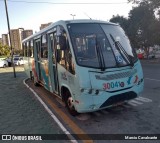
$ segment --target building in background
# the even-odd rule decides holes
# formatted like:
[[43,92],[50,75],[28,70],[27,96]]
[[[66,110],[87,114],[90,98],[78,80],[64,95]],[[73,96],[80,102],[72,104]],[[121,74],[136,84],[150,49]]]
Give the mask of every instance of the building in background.
[[9,43],[9,39],[8,34],[2,34],[2,45],[6,45],[9,46],[10,44]]
[[22,45],[21,40],[22,42],[22,38],[21,34],[22,36],[22,31],[24,31],[24,29],[23,28],[19,28],[17,29],[11,29],[11,38],[12,48],[15,50],[21,50],[22,49]]
[[41,30],[48,26],[52,24],[50,21],[49,23],[43,24],[41,24],[40,29]]
[[[10,34],[11,34],[11,38],[12,48],[15,50],[21,50],[22,48],[22,40],[32,35],[33,34],[33,30],[24,30],[24,28],[19,28],[17,29],[11,29]],[[9,34],[2,34],[2,45],[6,45],[10,46],[9,39]]]
[[21,34],[22,40],[32,35],[33,35],[33,30],[23,30]]

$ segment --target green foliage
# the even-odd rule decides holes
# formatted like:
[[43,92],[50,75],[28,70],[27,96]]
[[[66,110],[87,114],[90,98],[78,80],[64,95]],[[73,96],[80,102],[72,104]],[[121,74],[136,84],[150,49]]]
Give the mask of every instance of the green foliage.
[[129,23],[128,27],[130,30],[129,36],[131,39],[135,39],[133,43],[134,46],[138,46],[137,48],[144,46],[145,47],[153,46],[156,42],[153,38],[152,36],[155,32],[153,26],[154,28],[155,22],[156,20],[153,12],[149,7],[148,5],[141,5],[139,6],[134,8],[130,11],[129,16]]
[[159,8],[160,6],[160,1],[158,0],[128,0],[128,2],[132,2],[133,3],[142,5],[142,4],[146,3],[150,5],[150,7],[154,8],[155,9]]
[[119,16],[119,15],[116,16],[112,15],[114,16],[110,19],[110,22],[117,23],[120,25],[121,25],[122,28],[126,30],[128,26],[128,19],[124,18],[123,16]]
[[133,8],[129,13],[129,15],[128,19],[118,15],[113,17],[110,21],[112,22],[119,23],[123,29],[124,29],[130,40],[133,47],[136,48],[140,48],[142,47],[146,49],[146,51],[148,51],[149,46],[160,45],[160,20],[159,20],[156,18],[155,17],[153,9],[149,6],[151,5],[147,3],[147,2],[142,4],[142,3],[138,6]]
[[155,12],[156,11],[159,16],[160,19],[160,0],[128,0],[128,2],[131,2],[135,4],[142,5],[147,5],[145,4],[149,5],[150,9],[151,9]]
[[17,49],[15,51],[14,49],[14,54],[17,55],[23,56],[23,50]]
[[0,42],[0,56],[9,56],[10,54],[10,47],[9,47],[6,45],[3,46]]

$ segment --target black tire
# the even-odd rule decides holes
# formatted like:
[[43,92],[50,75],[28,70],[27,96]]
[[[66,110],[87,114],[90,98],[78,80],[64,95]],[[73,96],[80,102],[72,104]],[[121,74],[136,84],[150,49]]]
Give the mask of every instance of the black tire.
[[64,99],[66,107],[69,112],[72,116],[75,116],[79,114],[75,109],[75,108],[72,104],[71,102],[73,102],[73,100],[69,91],[67,91],[69,90],[65,91],[64,95]]
[[4,64],[3,67],[4,69],[6,66],[6,64]]
[[11,65],[10,61],[9,63],[8,61],[8,67],[12,66]]

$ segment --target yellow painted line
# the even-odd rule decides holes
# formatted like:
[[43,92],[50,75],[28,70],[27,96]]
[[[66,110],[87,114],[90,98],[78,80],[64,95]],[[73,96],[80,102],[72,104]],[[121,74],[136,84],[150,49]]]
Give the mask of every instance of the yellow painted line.
[[[83,141],[83,143],[93,143],[93,140],[75,123],[60,109],[56,106],[57,105],[52,102],[54,101],[51,101],[48,97],[44,96],[43,97],[45,100],[54,110],[65,123],[71,128],[74,133],[75,134],[76,134],[79,139]],[[85,139],[87,140],[84,140]]]

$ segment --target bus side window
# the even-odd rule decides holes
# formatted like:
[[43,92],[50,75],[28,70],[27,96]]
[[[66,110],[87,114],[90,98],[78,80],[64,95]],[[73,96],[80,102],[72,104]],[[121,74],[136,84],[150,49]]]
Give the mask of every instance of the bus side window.
[[72,54],[68,43],[68,47],[66,51],[65,52],[66,66],[66,68],[70,73],[75,74],[75,66],[73,61]]
[[63,54],[65,54],[64,50],[60,50],[57,44],[57,62],[64,67],[65,67],[65,55]]
[[29,41],[28,53],[28,57],[31,57],[31,42]]
[[30,43],[31,53],[31,57],[34,57],[34,52],[33,45],[33,41],[32,39]]
[[24,57],[26,57],[27,51],[26,43],[24,43]]
[[48,52],[47,41],[47,37],[45,33],[43,36],[42,34],[42,38],[41,42],[42,40],[41,47],[41,58],[48,58]]
[[27,51],[26,54],[27,52],[26,57],[29,57],[29,43],[28,41],[26,45],[27,46],[26,49]]
[[66,40],[66,48],[63,50],[60,49],[58,45],[57,46],[57,62],[60,64],[65,68],[66,68],[66,71],[67,69],[70,73],[75,74],[75,71],[73,62],[72,55],[69,45],[66,35],[65,34]]
[[62,26],[58,26],[56,35],[57,37],[57,57],[56,55],[57,59],[56,57],[58,63],[64,67],[64,68],[70,72],[70,73],[75,74],[75,71],[73,62],[72,55],[69,45],[68,38],[66,32]]
[[25,43],[23,43],[23,55],[25,58]]

